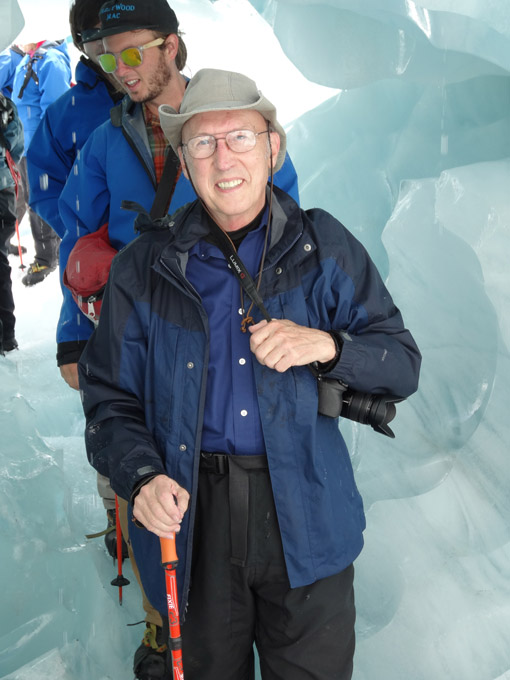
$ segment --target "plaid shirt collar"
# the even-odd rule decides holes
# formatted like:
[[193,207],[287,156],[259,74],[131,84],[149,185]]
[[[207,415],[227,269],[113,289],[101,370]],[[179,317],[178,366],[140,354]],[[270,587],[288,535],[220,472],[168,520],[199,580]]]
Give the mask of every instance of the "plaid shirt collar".
[[159,117],[153,113],[144,102],[142,106],[148,137],[150,147],[153,158],[157,182],[159,185],[163,171],[166,156],[169,146],[160,124]]

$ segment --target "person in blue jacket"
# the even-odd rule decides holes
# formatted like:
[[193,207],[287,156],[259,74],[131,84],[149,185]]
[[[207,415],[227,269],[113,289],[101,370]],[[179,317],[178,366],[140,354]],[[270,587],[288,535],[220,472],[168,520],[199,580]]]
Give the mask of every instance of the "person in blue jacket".
[[116,81],[102,70],[97,59],[99,53],[103,51],[101,40],[97,38],[101,0],[76,0],[70,8],[69,21],[74,44],[82,54],[75,70],[75,85],[63,94],[47,108],[32,138],[27,154],[31,207],[62,239],[66,230],[58,211],[58,200],[78,154],[93,130],[109,119],[110,109],[121,100],[124,94],[116,85]]
[[[103,51],[102,42],[96,35],[99,24],[99,10],[104,0],[76,0],[70,8],[69,21],[74,44],[83,54],[78,62],[75,73],[76,85],[63,94],[47,108],[33,136],[27,155],[27,163],[30,186],[30,207],[62,238],[66,232],[58,210],[58,201],[72,167],[82,147],[94,129],[109,119],[111,108],[122,99],[124,93],[120,91],[113,77],[105,73],[99,65],[98,54]],[[115,496],[109,485],[99,477],[98,484],[107,515],[109,528],[115,527]],[[116,558],[116,534],[114,529],[105,535],[105,543],[111,556]],[[60,267],[61,275],[64,268]]]
[[[12,95],[14,77],[17,66],[25,55],[22,49],[17,45],[14,44],[0,53],[0,84],[1,92],[7,97],[12,100],[13,94]],[[21,199],[16,201],[16,217],[19,224],[21,223],[26,211],[26,205],[22,199],[23,193],[21,176],[18,180],[18,194],[21,194]],[[8,243],[7,246],[9,255],[19,255],[18,245],[13,243]],[[26,249],[23,245],[21,248],[22,253],[27,253]]]
[[34,259],[22,280],[25,285],[30,286],[40,282],[57,267],[58,261],[59,236],[30,206],[29,186],[27,166],[27,152],[31,144],[33,136],[47,108],[51,104],[71,87],[71,70],[69,53],[65,42],[44,40],[37,43],[31,43],[23,46],[25,55],[16,68],[13,83],[13,99],[16,104],[23,125],[25,140],[24,155],[19,166],[22,176],[22,194],[19,200],[28,210],[35,251]]
[[16,183],[18,179],[16,167],[22,156],[24,144],[23,129],[15,105],[11,100],[0,93],[0,245],[0,355],[18,348],[15,332],[14,300],[12,290],[11,270],[8,259],[10,240],[15,231],[16,215]]
[[79,370],[86,424],[86,445],[90,463],[109,478],[117,494],[128,500],[134,521],[130,523],[130,537],[146,591],[163,616],[167,610],[159,537],[176,538],[184,675],[189,680],[254,678],[253,643],[258,647],[262,680],[346,680],[352,677],[354,644],[353,562],[362,549],[365,514],[346,446],[339,429],[338,410],[331,415],[320,398],[324,383],[366,394],[407,397],[417,389],[421,355],[367,251],[340,222],[322,209],[302,210],[289,195],[266,181],[284,163],[286,140],[275,109],[250,79],[238,73],[206,69],[192,77],[179,109],[160,107],[160,122],[199,198],[170,217],[152,223],[143,212],[136,222],[143,233],[114,258],[98,325],[81,358]]
[[[111,111],[110,120],[97,128],[84,145],[60,197],[59,210],[65,230],[60,249],[61,269],[65,268],[69,254],[80,237],[96,231],[107,222],[109,239],[114,248],[120,249],[135,237],[132,214],[122,208],[122,201],[127,199],[136,201],[149,211],[151,207],[162,171],[162,158],[170,149],[161,130],[158,111],[159,104],[169,104],[178,109],[188,81],[181,73],[186,63],[186,47],[179,33],[177,17],[165,0],[134,0],[113,13],[108,13],[111,3],[104,3],[100,15],[102,35],[108,63],[112,58],[115,78],[127,94],[122,103]],[[78,389],[77,362],[93,329],[93,324],[81,314],[70,292],[66,289],[57,330],[57,362],[62,376],[71,387]],[[170,198],[168,213],[197,198],[186,177],[179,172]],[[275,183],[298,199],[297,176],[289,157],[275,179]],[[123,60],[123,50],[145,44],[145,49],[139,52],[141,64],[129,67]],[[156,39],[163,40],[162,44],[148,48],[147,44]]]

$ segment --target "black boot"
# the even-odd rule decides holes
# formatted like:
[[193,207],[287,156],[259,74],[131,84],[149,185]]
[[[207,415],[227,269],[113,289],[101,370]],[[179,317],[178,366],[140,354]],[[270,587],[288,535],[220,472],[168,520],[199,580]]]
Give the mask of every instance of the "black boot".
[[158,680],[172,677],[172,670],[167,643],[169,633],[168,628],[168,618],[163,618],[163,628],[152,624],[146,623],[146,630],[140,647],[136,651],[134,656],[133,669],[136,680]]
[[[7,247],[8,255],[12,255],[19,256],[19,250],[18,245],[8,242]],[[21,246],[21,251],[22,255],[27,253],[27,249],[23,246]]]
[[[115,559],[117,558],[117,545],[116,522],[116,513],[115,509],[107,510],[107,519],[108,523],[106,532],[104,537],[105,545],[110,556]],[[128,549],[123,537],[122,539],[122,560],[126,559],[128,556]]]
[[0,355],[4,356],[6,352],[9,352],[13,350],[18,348],[18,344],[14,336],[14,333],[11,335],[4,334],[3,324],[0,318]]
[[56,269],[56,264],[52,266],[41,265],[35,261],[29,267],[26,275],[22,279],[22,283],[26,286],[32,286],[38,283],[43,281],[50,273]]

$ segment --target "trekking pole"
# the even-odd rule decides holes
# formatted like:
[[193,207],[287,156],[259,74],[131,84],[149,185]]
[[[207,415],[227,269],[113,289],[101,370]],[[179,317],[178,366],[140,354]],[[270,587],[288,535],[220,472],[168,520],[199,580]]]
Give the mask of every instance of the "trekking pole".
[[20,239],[19,228],[19,223],[17,218],[15,226],[17,239],[17,240],[19,259],[20,257],[20,264],[19,268],[23,270],[25,269],[25,265],[23,263],[22,252],[22,248]]
[[173,680],[184,680],[183,666],[182,661],[182,644],[178,606],[177,584],[176,577],[176,569],[178,561],[175,545],[175,533],[171,539],[160,537],[162,560],[162,565],[165,569],[165,573],[169,627],[169,647],[171,650],[173,673]]
[[111,585],[119,587],[119,603],[122,607],[122,587],[129,585],[130,581],[122,575],[122,564],[123,560],[122,553],[122,535],[120,523],[118,498],[115,493],[116,526],[116,537],[117,559],[118,576],[111,581]]
[[[21,180],[21,176],[19,171],[11,156],[10,151],[6,149],[5,153],[5,157],[12,177],[15,185],[15,191],[16,205],[18,200],[19,194],[19,187]],[[20,260],[20,269],[23,270],[25,269],[25,265],[23,263],[22,252],[22,248],[20,239],[19,228],[19,222],[17,216],[16,218],[15,227],[18,244],[18,252]]]

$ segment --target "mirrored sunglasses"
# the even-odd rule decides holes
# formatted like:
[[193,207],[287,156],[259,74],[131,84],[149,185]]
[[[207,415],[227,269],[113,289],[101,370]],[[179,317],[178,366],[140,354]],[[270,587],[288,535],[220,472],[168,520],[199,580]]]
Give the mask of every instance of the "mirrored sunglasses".
[[107,73],[113,73],[118,67],[118,63],[117,59],[120,58],[125,65],[129,67],[137,67],[141,65],[143,61],[143,50],[161,45],[165,42],[165,38],[158,38],[141,46],[135,47],[130,47],[123,50],[117,55],[111,52],[107,52],[98,56],[99,62],[103,70]]
[[191,156],[196,159],[203,159],[213,155],[217,147],[217,141],[224,139],[229,149],[237,153],[243,153],[252,150],[255,146],[258,135],[269,133],[269,129],[259,132],[255,132],[251,130],[236,130],[228,132],[225,136],[220,137],[216,137],[212,135],[200,135],[192,138],[187,142],[182,144],[188,151]]

